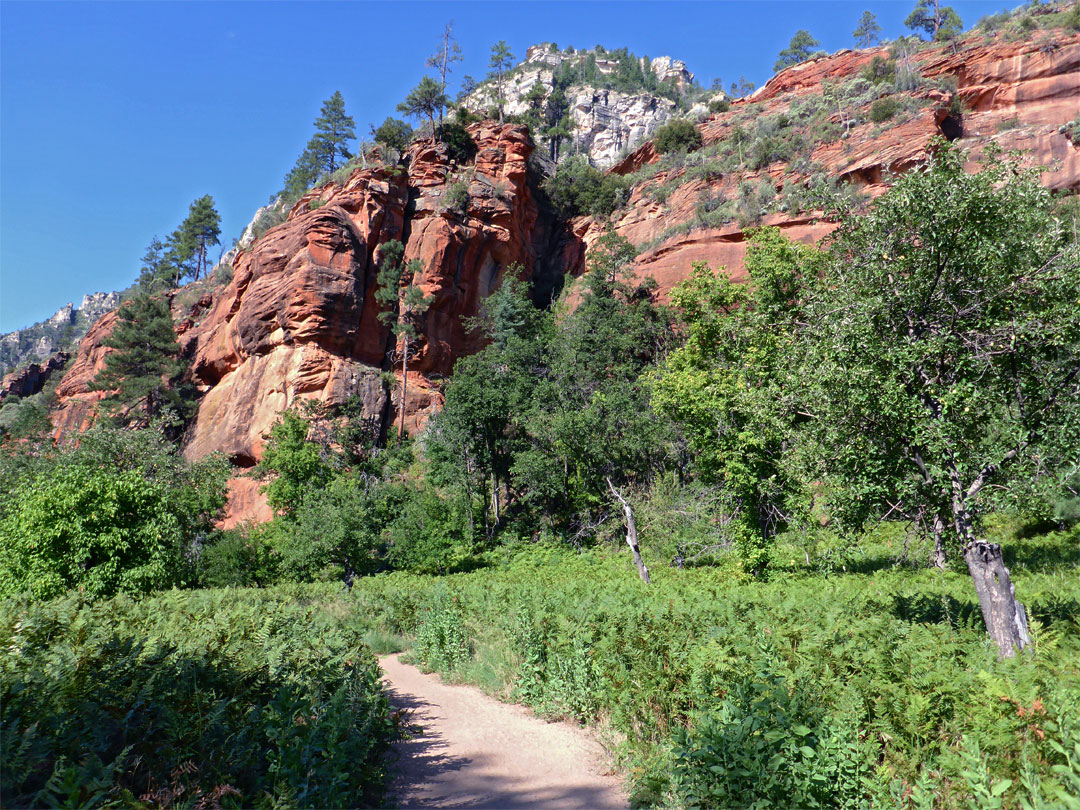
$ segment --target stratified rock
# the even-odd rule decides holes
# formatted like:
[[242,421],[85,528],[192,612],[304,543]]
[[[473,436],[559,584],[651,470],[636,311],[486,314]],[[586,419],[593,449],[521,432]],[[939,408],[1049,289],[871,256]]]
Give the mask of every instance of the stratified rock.
[[71,355],[65,352],[58,352],[48,357],[43,363],[32,363],[5,376],[0,384],[0,401],[9,396],[19,398],[31,396],[40,392],[45,384],[55,371],[63,367]]

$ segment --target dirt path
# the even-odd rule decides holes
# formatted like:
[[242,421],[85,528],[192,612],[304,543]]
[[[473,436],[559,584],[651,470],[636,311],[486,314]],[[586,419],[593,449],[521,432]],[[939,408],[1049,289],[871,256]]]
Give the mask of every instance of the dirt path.
[[401,756],[391,794],[401,808],[486,808],[512,810],[516,808],[627,808],[627,801],[617,776],[603,774],[603,750],[586,732],[567,723],[547,723],[520,706],[504,704],[471,687],[445,685],[437,676],[424,674],[415,667],[401,663],[396,655],[380,658],[391,704],[410,710],[409,721],[424,730],[415,737],[397,745]]

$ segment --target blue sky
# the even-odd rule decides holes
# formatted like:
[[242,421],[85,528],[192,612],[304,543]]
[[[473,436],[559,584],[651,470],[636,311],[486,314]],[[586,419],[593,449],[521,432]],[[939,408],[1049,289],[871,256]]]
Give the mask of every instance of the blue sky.
[[[231,245],[253,213],[276,190],[309,137],[322,101],[340,89],[360,131],[383,120],[423,75],[425,58],[434,51],[443,27],[451,19],[465,58],[451,78],[453,88],[463,75],[484,76],[491,44],[504,38],[519,59],[530,44],[546,40],[577,47],[626,47],[639,54],[682,58],[705,86],[720,76],[726,86],[743,74],[759,85],[769,78],[774,60],[796,30],[806,27],[829,51],[852,46],[851,32],[864,8],[875,12],[887,38],[905,33],[901,23],[915,2],[471,2],[28,2],[0,1],[0,332],[29,325],[88,292],[126,288],[137,274],[140,258],[153,235],[164,237],[179,224],[193,198],[211,193],[222,216],[222,242]],[[966,24],[1017,3],[953,0]]]

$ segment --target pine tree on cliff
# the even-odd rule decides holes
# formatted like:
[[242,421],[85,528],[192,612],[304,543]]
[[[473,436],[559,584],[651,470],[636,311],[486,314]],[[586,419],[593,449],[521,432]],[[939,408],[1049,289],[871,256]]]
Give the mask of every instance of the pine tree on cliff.
[[355,138],[355,120],[346,114],[343,97],[339,91],[323,103],[319,116],[314,123],[316,131],[290,171],[285,178],[283,194],[287,200],[294,201],[304,194],[323,174],[331,173],[353,156],[347,146],[349,141]]
[[807,30],[799,30],[792,38],[787,49],[780,52],[774,67],[774,72],[779,72],[787,68],[800,63],[808,59],[813,51],[820,44]]
[[441,42],[437,51],[427,59],[426,66],[438,70],[440,74],[440,85],[443,96],[443,104],[440,110],[439,119],[441,124],[445,116],[445,108],[448,101],[446,95],[446,78],[452,63],[463,61],[463,56],[459,44],[452,36],[453,20],[446,24]]
[[505,41],[501,41],[492,46],[489,66],[496,71],[496,76],[498,99],[499,123],[503,124],[504,116],[503,109],[505,101],[504,88],[504,73],[513,66],[514,57]]
[[[181,358],[168,300],[163,297],[139,293],[119,308],[116,324],[111,334],[103,341],[104,345],[115,350],[105,356],[105,366],[89,384],[89,390],[110,392],[102,402],[106,410],[114,415],[125,413],[128,423],[146,423],[167,407],[183,418],[190,407],[173,384],[183,373],[185,365]],[[133,417],[137,411],[142,411],[142,417]]]
[[436,138],[435,114],[445,107],[447,99],[440,86],[439,82],[428,76],[424,76],[421,81],[414,89],[410,91],[405,100],[397,106],[397,110],[409,116],[421,119],[426,117],[430,123],[432,143]]
[[208,271],[207,252],[208,246],[220,244],[220,216],[215,207],[213,199],[210,195],[204,195],[191,203],[188,216],[179,228],[184,244],[190,247],[192,264],[193,280],[197,280]]
[[378,316],[379,320],[388,326],[396,339],[401,341],[403,363],[402,370],[402,390],[399,408],[400,418],[398,437],[403,438],[407,389],[407,377],[410,343],[417,338],[421,319],[435,298],[431,296],[425,296],[421,288],[414,283],[417,274],[423,271],[421,260],[415,259],[402,266],[404,248],[401,242],[392,239],[379,247],[380,260],[375,297],[382,309]]
[[336,91],[331,98],[323,103],[319,117],[315,120],[316,134],[308,145],[313,151],[318,168],[327,173],[333,172],[352,157],[347,145],[349,141],[355,138],[355,120],[346,114],[343,97],[340,91]]
[[859,48],[867,48],[879,42],[879,36],[881,32],[881,28],[877,21],[876,15],[869,11],[864,11],[857,27],[854,31],[853,36]]
[[919,0],[912,12],[905,20],[905,26],[916,32],[922,31],[930,35],[933,40],[939,41],[953,38],[963,31],[963,24],[959,14],[950,6],[940,6],[939,0]]

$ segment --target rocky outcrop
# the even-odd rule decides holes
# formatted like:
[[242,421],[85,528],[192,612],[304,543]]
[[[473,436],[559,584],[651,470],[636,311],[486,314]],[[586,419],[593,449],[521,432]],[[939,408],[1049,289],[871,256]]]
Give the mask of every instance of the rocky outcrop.
[[120,294],[99,292],[85,295],[78,309],[69,302],[47,319],[31,326],[0,336],[0,373],[9,373],[25,366],[29,363],[45,361],[57,351],[74,352],[78,342],[101,315],[115,308],[120,302]]
[[[479,347],[478,338],[463,326],[510,268],[529,277],[536,259],[532,236],[538,216],[527,182],[527,163],[532,146],[525,128],[484,123],[469,127],[478,150],[471,166],[456,166],[442,144],[417,143],[407,157],[407,170],[384,168],[356,171],[344,185],[330,184],[308,194],[294,206],[285,224],[272,229],[236,258],[234,277],[199,323],[186,331],[181,338],[192,356],[191,374],[203,394],[184,451],[192,458],[220,449],[244,466],[259,460],[265,435],[281,411],[306,398],[334,404],[359,394],[368,417],[386,424],[396,419],[402,406],[399,385],[387,386],[383,371],[400,374],[400,354],[388,327],[380,321],[375,293],[380,246],[391,239],[404,242],[404,261],[418,260],[422,269],[415,281],[432,301],[419,328],[420,338],[411,349],[406,425],[416,428],[442,401],[432,377],[449,374],[456,357]],[[466,190],[465,198],[451,199],[450,188]]]
[[93,421],[96,407],[107,394],[102,391],[90,391],[89,384],[105,366],[105,357],[113,350],[104,345],[104,340],[113,332],[117,319],[117,311],[113,310],[101,317],[81,340],[73,362],[56,390],[58,406],[51,414],[57,438],[74,435],[87,429]]
[[[756,189],[767,183],[779,194],[783,187],[806,184],[811,170],[857,187],[868,199],[884,192],[890,176],[909,170],[928,160],[935,139],[944,136],[968,150],[973,171],[990,143],[1007,150],[1020,149],[1027,165],[1046,167],[1042,182],[1052,189],[1080,191],[1080,150],[1058,129],[1080,112],[1080,35],[1059,33],[1051,48],[1036,42],[985,41],[973,36],[953,47],[930,46],[912,57],[922,76],[956,84],[955,102],[951,92],[928,84],[908,96],[919,109],[880,125],[869,121],[865,109],[838,110],[832,118],[840,137],[816,145],[798,169],[798,164],[779,162],[756,171],[732,171],[690,179],[691,160],[684,167],[663,171],[633,187],[629,203],[612,217],[615,229],[635,244],[645,247],[634,264],[637,275],[655,277],[664,293],[684,278],[695,261],[726,267],[732,277],[743,278],[744,230],[735,220],[716,227],[701,214],[703,204],[737,200],[744,182]],[[856,78],[875,56],[888,57],[886,48],[844,52],[810,61],[781,72],[750,98],[736,101],[729,112],[711,116],[700,125],[706,146],[729,139],[736,125],[745,129],[761,118],[785,114],[794,118],[810,96],[821,96],[824,81],[836,85]],[[818,212],[790,212],[784,198],[777,196],[759,221],[749,212],[752,223],[778,226],[793,239],[816,243],[837,227]],[[620,162],[612,171],[626,175],[662,160],[648,142]],[[580,217],[572,226],[583,245],[591,245],[608,223]],[[569,268],[572,275],[584,271],[587,250],[579,252]]]
[[[415,432],[442,403],[441,384],[457,357],[480,348],[480,338],[464,325],[510,269],[544,289],[536,297],[545,304],[564,273],[578,274],[608,221],[584,217],[562,224],[534,198],[528,165],[533,146],[524,127],[483,122],[468,128],[478,152],[465,166],[454,162],[440,143],[415,143],[401,166],[357,170],[344,184],[331,183],[312,191],[293,206],[286,219],[236,255],[231,283],[202,297],[188,313],[178,313],[180,339],[202,398],[184,450],[192,458],[221,449],[245,467],[260,458],[264,437],[280,411],[306,399],[335,404],[358,394],[368,417],[385,430],[403,414],[407,429]],[[667,167],[632,187],[628,202],[609,219],[617,231],[642,248],[634,272],[655,277],[664,293],[686,276],[695,261],[725,267],[732,278],[744,278],[745,228],[736,216],[706,217],[750,188],[775,192],[755,210],[740,211],[747,223],[775,225],[800,242],[820,241],[838,226],[819,211],[803,211],[778,192],[826,175],[870,198],[885,191],[891,175],[925,163],[937,137],[945,135],[969,150],[973,161],[991,144],[1029,149],[1026,160],[1045,167],[1044,183],[1057,189],[1080,190],[1079,149],[1058,129],[1080,109],[1080,36],[1061,34],[1052,53],[1035,43],[962,41],[957,52],[931,45],[915,57],[927,77],[955,76],[956,94],[971,107],[958,109],[948,82],[929,83],[905,98],[905,112],[879,125],[869,120],[866,107],[839,110],[827,121],[836,137],[819,139],[809,152],[753,170],[729,168],[748,162],[734,159],[715,172],[695,163],[699,153],[680,163],[661,155],[647,141],[613,170],[625,176],[658,165]],[[729,142],[737,126],[747,131],[760,119],[798,116],[827,81],[833,86],[851,81],[879,50],[844,52],[782,72],[754,96],[699,124],[707,147]],[[407,396],[401,401],[401,348],[380,318],[375,296],[381,245],[394,238],[404,244],[404,260],[420,262],[414,281],[431,300],[410,353]],[[93,326],[57,393],[62,405],[54,416],[60,433],[80,430],[101,394],[87,390],[107,351],[101,343],[116,318],[110,314]],[[230,514],[267,514],[254,482],[233,483]],[[536,54],[536,67],[551,69],[547,55]]]
[[[605,168],[614,164],[622,154],[646,140],[652,132],[675,114],[676,106],[671,100],[649,92],[630,93],[577,83],[567,88],[572,149],[563,151],[563,156],[573,153],[585,153],[595,165]],[[611,74],[618,68],[618,62],[593,52],[557,50],[551,43],[542,43],[528,48],[526,59],[507,75],[504,84],[504,113],[519,116],[529,109],[528,95],[538,84],[544,92],[545,99],[550,95],[555,71],[565,64],[580,65],[591,57],[600,76]],[[660,83],[669,82],[680,88],[693,83],[694,76],[682,61],[663,56],[649,60],[639,59],[641,66],[652,71]],[[474,112],[485,113],[497,103],[497,89],[491,81],[482,84],[465,99],[465,105]]]
[[65,365],[70,358],[70,354],[63,352],[58,352],[48,357],[43,363],[32,363],[3,377],[0,387],[0,401],[8,397],[14,397],[19,398],[31,396],[40,392],[51,376]]

